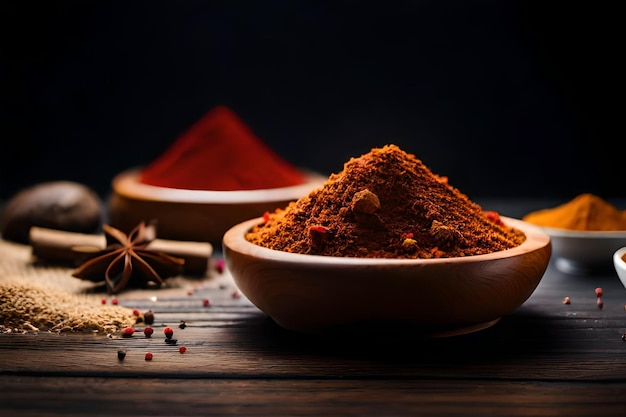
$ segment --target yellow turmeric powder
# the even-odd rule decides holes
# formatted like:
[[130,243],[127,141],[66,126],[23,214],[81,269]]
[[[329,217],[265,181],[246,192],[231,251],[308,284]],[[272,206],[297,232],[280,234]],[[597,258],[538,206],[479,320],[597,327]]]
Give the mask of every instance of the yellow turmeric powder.
[[553,208],[549,208],[532,212],[523,217],[524,221],[537,225],[547,227],[580,231],[617,231],[626,230],[626,210],[620,210],[610,203],[599,197],[593,194],[585,193],[578,196],[567,203]]

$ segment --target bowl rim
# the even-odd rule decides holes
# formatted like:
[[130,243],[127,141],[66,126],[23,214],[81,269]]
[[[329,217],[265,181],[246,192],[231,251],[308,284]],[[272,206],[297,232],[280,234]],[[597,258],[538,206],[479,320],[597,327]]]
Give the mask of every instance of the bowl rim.
[[592,238],[598,239],[615,238],[626,238],[626,230],[618,231],[592,231],[572,230],[560,228],[556,228],[544,226],[536,226],[543,230],[552,237],[561,238],[583,238],[587,239]]
[[224,234],[222,242],[223,252],[227,257],[228,250],[246,255],[257,259],[294,264],[310,265],[361,266],[383,265],[392,266],[415,266],[472,263],[509,258],[535,251],[551,244],[551,237],[536,226],[521,220],[503,216],[499,216],[504,223],[525,233],[527,239],[521,244],[513,248],[485,254],[460,257],[424,259],[365,258],[353,257],[341,257],[292,253],[275,250],[251,243],[245,239],[245,233],[255,225],[263,221],[263,217],[247,220],[232,227]]
[[204,204],[208,203],[221,204],[256,203],[262,203],[277,202],[299,198],[311,192],[315,188],[321,186],[329,178],[318,173],[306,170],[300,170],[307,177],[305,182],[294,186],[266,189],[221,191],[180,189],[150,185],[139,182],[141,168],[137,167],[123,171],[115,176],[112,181],[112,188],[114,192],[121,196],[137,200],[179,203],[193,203]]

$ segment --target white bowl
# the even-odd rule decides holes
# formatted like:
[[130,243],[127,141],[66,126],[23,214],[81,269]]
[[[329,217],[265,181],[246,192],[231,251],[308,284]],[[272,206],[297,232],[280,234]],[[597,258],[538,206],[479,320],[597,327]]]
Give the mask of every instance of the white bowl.
[[551,237],[552,245],[552,257],[557,269],[563,272],[571,274],[587,274],[595,271],[610,270],[612,266],[612,258],[615,251],[626,244],[626,231],[578,231],[538,226],[542,229]]
[[219,247],[225,232],[234,225],[243,221],[260,216],[267,211],[271,212],[277,208],[281,208],[307,194],[324,183],[328,178],[317,173],[305,172],[307,181],[299,185],[272,189],[219,191],[179,189],[142,184],[139,180],[139,169],[119,173],[112,181],[112,193],[108,202],[108,223],[124,231],[130,231],[141,221],[157,220],[157,234],[159,238],[176,240],[205,241]]
[[519,247],[488,254],[463,257],[431,259],[385,259],[338,257],[300,254],[272,250],[247,241],[245,235],[253,226],[262,222],[262,218],[252,219],[237,225],[226,232],[223,241],[223,253],[226,264],[238,287],[249,300],[281,326],[289,330],[305,333],[321,334],[326,333],[343,334],[346,328],[358,328],[372,336],[399,322],[404,333],[410,329],[431,336],[443,336],[470,332],[488,327],[521,305],[533,292],[540,281],[549,263],[551,252],[550,237],[538,228],[520,220],[503,217],[505,223],[525,233],[527,238]]
[[613,255],[613,264],[618,276],[625,288],[626,288],[626,261],[624,258],[626,255],[626,247],[620,247]]

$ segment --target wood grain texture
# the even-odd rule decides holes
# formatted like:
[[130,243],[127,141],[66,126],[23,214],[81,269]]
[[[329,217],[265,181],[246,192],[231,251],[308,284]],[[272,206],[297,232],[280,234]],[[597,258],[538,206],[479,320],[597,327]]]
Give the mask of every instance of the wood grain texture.
[[109,416],[220,416],[230,415],[253,416],[413,416],[417,415],[438,416],[581,416],[623,416],[626,409],[623,399],[626,394],[626,383],[604,385],[582,382],[544,382],[460,380],[456,381],[422,380],[350,379],[346,380],[226,379],[96,378],[10,377],[0,376],[0,387],[5,397],[0,404],[0,415],[13,415],[18,409],[20,416],[80,416],[90,415]]

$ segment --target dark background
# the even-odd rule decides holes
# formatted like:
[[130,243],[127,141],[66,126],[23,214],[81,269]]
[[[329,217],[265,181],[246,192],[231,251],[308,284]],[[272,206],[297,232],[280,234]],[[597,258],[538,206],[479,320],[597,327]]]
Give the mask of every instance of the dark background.
[[327,174],[340,171],[348,159],[390,142],[417,156],[436,173],[449,176],[449,182],[471,197],[544,197],[568,199],[587,191],[606,198],[626,197],[622,164],[623,124],[623,13],[618,1],[555,2],[452,0],[426,1],[69,1],[30,2],[18,0],[1,2],[1,107],[0,200],[22,188],[41,181],[68,179],[87,184],[106,197],[113,176],[123,170],[147,164],[163,152],[179,134],[216,104],[225,104],[238,113],[257,135],[292,163]]

